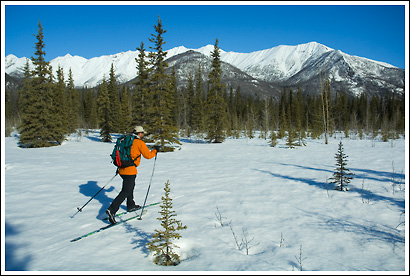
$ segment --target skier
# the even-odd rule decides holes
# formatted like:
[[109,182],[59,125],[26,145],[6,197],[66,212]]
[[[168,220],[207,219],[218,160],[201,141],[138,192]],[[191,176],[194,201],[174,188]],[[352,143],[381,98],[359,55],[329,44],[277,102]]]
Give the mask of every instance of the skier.
[[147,146],[142,140],[145,132],[142,126],[136,126],[133,130],[133,134],[135,138],[131,147],[131,152],[130,152],[132,159],[138,158],[134,162],[136,166],[131,166],[123,168],[119,168],[119,173],[123,181],[122,189],[106,211],[110,223],[115,224],[115,215],[119,208],[122,202],[127,198],[127,211],[132,212],[142,207],[135,204],[134,199],[133,193],[137,174],[137,167],[140,163],[141,159],[141,154],[144,158],[149,159],[155,157],[159,149],[159,146],[155,146],[153,150],[150,151]]

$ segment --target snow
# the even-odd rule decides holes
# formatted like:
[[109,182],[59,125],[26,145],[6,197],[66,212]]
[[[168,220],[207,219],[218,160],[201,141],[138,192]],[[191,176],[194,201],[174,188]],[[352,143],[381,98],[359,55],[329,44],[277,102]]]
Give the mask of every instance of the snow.
[[32,63],[31,59],[25,58],[27,57],[19,58],[14,55],[11,54],[7,56],[5,60],[5,73],[18,72],[16,73],[22,76],[23,76],[23,70],[28,60],[30,70],[31,69],[34,69],[34,65]]
[[253,67],[257,66],[258,67],[272,66],[273,65],[288,78],[302,69],[305,61],[310,58],[314,58],[332,50],[324,45],[314,42],[294,46],[286,45],[280,45],[270,49],[254,52],[249,54],[233,53],[232,52],[221,55],[221,59],[237,67],[242,70],[249,70]]
[[[295,45],[281,45],[268,49],[247,53],[226,52],[220,49],[220,54],[221,60],[230,64],[238,68],[253,77],[266,81],[282,81],[291,77],[302,70],[310,60],[315,60],[327,52],[336,50],[316,42],[310,42],[305,44]],[[61,66],[64,70],[65,79],[68,79],[69,70],[71,67],[75,86],[80,88],[84,86],[91,87],[97,86],[102,80],[104,76],[108,78],[111,66],[114,63],[115,72],[117,79],[121,82],[129,81],[137,76],[137,65],[134,59],[138,57],[139,51],[130,51],[109,55],[105,55],[88,59],[81,57],[67,54],[63,57],[58,57],[50,61],[55,77],[58,66]],[[23,69],[28,58],[19,58],[11,54],[5,57],[5,72],[11,75],[18,74],[22,75]],[[209,57],[211,53],[214,49],[214,45],[209,44],[197,49],[191,49],[181,46],[167,50],[167,58],[192,50],[199,52]],[[361,63],[360,68],[366,72],[364,69],[370,65],[377,71],[379,66],[395,68],[386,63],[374,62],[368,59],[342,54],[353,62],[357,62]],[[30,68],[33,69],[32,61],[29,59]]]
[[[390,141],[350,139],[332,137],[326,146],[322,140],[307,140],[307,146],[288,150],[282,140],[272,149],[264,139],[227,139],[223,144],[206,144],[201,139],[183,138],[181,150],[171,153],[159,153],[157,160],[141,160],[134,194],[137,205],[143,203],[155,163],[155,168],[147,204],[161,201],[166,180],[170,181],[173,209],[187,229],[180,232],[182,239],[175,241],[180,247],[176,249],[182,261],[177,267],[164,267],[155,265],[151,254],[145,247],[156,229],[160,229],[159,206],[150,207],[142,220],[133,220],[73,243],[70,240],[106,225],[104,212],[121,189],[121,180],[119,176],[107,183],[116,173],[109,156],[115,143],[99,143],[99,132],[95,130],[81,136],[72,136],[59,147],[28,149],[19,148],[17,136],[4,138],[5,154],[2,185],[2,239],[5,243],[5,261],[7,270],[47,271],[181,271],[298,271],[300,252],[304,271],[385,271],[408,272],[408,260],[405,256],[405,228],[404,224],[405,192],[405,139]],[[355,175],[349,186],[349,192],[335,191],[325,182],[333,173],[338,144],[342,140],[349,168]],[[249,256],[244,248],[238,250],[232,232],[238,239],[247,238],[249,242]],[[76,208],[82,206],[106,184],[105,188],[78,214]],[[397,182],[393,193],[392,174]],[[218,213],[222,217],[220,222],[217,218]]]

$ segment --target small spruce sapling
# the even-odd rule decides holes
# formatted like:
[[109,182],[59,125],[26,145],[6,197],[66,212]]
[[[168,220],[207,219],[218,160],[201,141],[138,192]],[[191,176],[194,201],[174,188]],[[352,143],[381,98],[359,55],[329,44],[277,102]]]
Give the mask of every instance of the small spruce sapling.
[[353,179],[353,175],[347,167],[346,169],[347,161],[348,160],[346,160],[348,156],[344,154],[343,149],[343,145],[341,141],[340,140],[338,148],[338,152],[335,155],[336,162],[336,166],[335,171],[330,179],[334,181],[330,182],[336,184],[335,190],[346,191],[348,191],[347,186],[350,182],[351,179]]
[[271,147],[275,147],[278,143],[277,141],[278,137],[275,131],[271,131],[270,138],[270,145]]
[[162,198],[162,205],[160,205],[161,209],[159,212],[162,216],[157,218],[161,223],[163,230],[155,230],[155,234],[153,236],[153,240],[146,245],[150,251],[155,251],[154,255],[155,257],[154,261],[157,265],[170,266],[174,266],[179,264],[180,260],[179,255],[173,252],[173,248],[178,248],[179,247],[171,242],[175,239],[180,239],[181,237],[177,231],[182,230],[188,227],[182,225],[181,221],[175,219],[176,213],[172,209],[172,200],[169,196],[170,190],[169,184],[169,179],[165,184],[165,189],[164,187],[165,194]]
[[297,145],[297,134],[295,130],[294,129],[290,129],[288,132],[288,134],[286,142],[286,146],[291,149],[294,149]]

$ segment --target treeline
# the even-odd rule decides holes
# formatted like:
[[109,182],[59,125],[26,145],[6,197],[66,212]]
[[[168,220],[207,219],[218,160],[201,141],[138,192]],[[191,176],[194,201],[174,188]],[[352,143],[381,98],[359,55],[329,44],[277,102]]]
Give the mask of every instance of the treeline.
[[26,147],[41,147],[61,144],[66,136],[80,129],[100,129],[101,141],[112,141],[111,133],[127,133],[136,125],[142,125],[150,134],[148,138],[152,141],[165,147],[168,143],[179,143],[179,135],[187,136],[198,135],[212,142],[222,142],[228,137],[239,137],[245,135],[252,139],[257,131],[262,138],[270,139],[273,146],[276,139],[287,137],[289,147],[303,144],[303,140],[308,136],[315,138],[325,135],[326,139],[336,131],[344,131],[346,136],[355,133],[374,137],[382,133],[383,140],[397,137],[405,132],[405,102],[404,95],[367,96],[363,94],[358,97],[348,96],[345,92],[331,91],[328,81],[324,80],[319,96],[314,96],[307,91],[284,89],[279,99],[242,96],[241,87],[225,87],[221,80],[221,63],[217,39],[212,54],[212,69],[205,84],[201,77],[201,67],[199,63],[197,71],[189,76],[187,87],[178,89],[176,76],[174,70],[169,76],[165,72],[167,67],[166,54],[162,47],[165,43],[163,36],[167,31],[163,29],[162,22],[159,17],[153,34],[149,40],[153,45],[147,55],[143,41],[137,49],[139,54],[135,61],[138,72],[135,82],[129,85],[117,83],[113,64],[108,75],[97,88],[74,89],[74,77],[70,71],[65,81],[63,68],[57,68],[57,76],[54,80],[51,67],[44,59],[43,29],[40,22],[37,38],[35,57],[32,58],[35,69],[30,71],[27,63],[24,72],[24,83],[17,93],[12,93],[6,89],[6,135],[9,135],[13,128],[17,128],[20,134],[20,145]]

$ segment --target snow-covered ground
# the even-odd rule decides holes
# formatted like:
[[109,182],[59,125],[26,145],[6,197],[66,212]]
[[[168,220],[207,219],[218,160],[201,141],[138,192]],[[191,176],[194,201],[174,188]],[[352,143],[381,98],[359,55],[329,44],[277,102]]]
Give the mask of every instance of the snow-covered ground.
[[[75,242],[70,240],[106,225],[103,219],[106,209],[121,189],[121,180],[118,176],[79,213],[74,216],[78,207],[82,206],[114,176],[115,168],[110,162],[110,156],[114,143],[99,143],[97,130],[81,137],[72,136],[62,146],[36,149],[23,149],[18,147],[18,137],[4,138],[5,154],[2,184],[2,251],[2,270],[51,271],[135,271],[168,273],[178,271],[208,272],[247,271],[297,272],[301,269],[305,271],[378,271],[403,274],[408,271],[406,230],[405,215],[406,175],[405,139],[388,142],[343,138],[344,153],[349,157],[347,166],[355,175],[349,186],[349,192],[335,191],[327,179],[333,175],[338,144],[342,136],[330,138],[328,146],[321,140],[307,140],[307,146],[288,150],[283,140],[274,148],[268,146],[267,141],[260,139],[227,139],[223,144],[205,144],[196,139],[182,139],[182,149],[172,153],[159,153],[157,160],[142,160],[136,182],[135,197],[137,205],[143,203],[155,162],[155,169],[147,203],[160,202],[165,182],[169,179],[174,210],[187,229],[179,232],[183,238],[174,242],[181,247],[176,249],[182,261],[177,267],[165,267],[154,265],[152,256],[145,246],[156,229],[162,229],[158,219],[160,206],[150,207],[142,220],[133,220]],[[248,240],[248,255],[243,241]],[[239,249],[233,235],[242,245]]]

